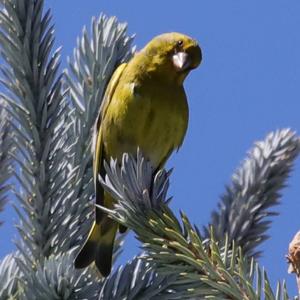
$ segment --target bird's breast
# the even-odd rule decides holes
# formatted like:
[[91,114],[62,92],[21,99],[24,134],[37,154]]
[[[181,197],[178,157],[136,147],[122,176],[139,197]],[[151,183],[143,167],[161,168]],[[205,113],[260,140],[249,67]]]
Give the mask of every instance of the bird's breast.
[[140,85],[130,82],[121,89],[117,89],[108,108],[106,116],[103,122],[103,140],[105,152],[107,157],[120,158],[124,152],[135,153],[138,146],[144,155],[153,162],[154,167],[159,166],[170,154],[175,149],[179,147],[182,142],[187,128],[188,118],[188,108],[185,93],[182,87],[174,87],[157,84],[138,86]]

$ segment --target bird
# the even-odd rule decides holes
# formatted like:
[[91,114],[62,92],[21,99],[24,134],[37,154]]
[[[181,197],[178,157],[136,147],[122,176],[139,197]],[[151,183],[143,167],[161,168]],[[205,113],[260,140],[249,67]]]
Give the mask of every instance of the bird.
[[[115,201],[103,188],[97,176],[105,176],[104,161],[108,161],[112,158],[121,160],[123,153],[136,154],[138,147],[145,158],[150,161],[155,171],[163,168],[167,160],[173,151],[179,149],[182,144],[188,125],[189,112],[187,99],[183,84],[190,71],[198,67],[202,60],[202,51],[196,40],[184,34],[176,32],[162,34],[155,37],[141,50],[134,55],[128,62],[120,65],[113,74],[107,86],[94,127],[93,140],[93,170],[96,204],[112,209]],[[112,257],[115,237],[118,230],[122,233],[126,232],[126,227],[109,218],[101,209],[95,209],[95,219],[85,242],[79,251],[74,261],[75,268],[84,268],[94,262],[102,276],[106,277],[111,273]]]

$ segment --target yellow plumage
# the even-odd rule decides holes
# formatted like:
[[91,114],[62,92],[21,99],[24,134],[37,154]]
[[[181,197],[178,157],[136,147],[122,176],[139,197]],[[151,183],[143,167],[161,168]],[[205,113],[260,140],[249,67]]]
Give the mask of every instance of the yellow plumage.
[[[120,65],[114,73],[107,88],[95,127],[94,134],[94,177],[96,197],[96,203],[112,209],[114,200],[107,194],[103,190],[97,179],[99,174],[104,175],[103,160],[109,161],[110,157],[116,158],[120,160],[124,152],[136,154],[137,146],[156,169],[161,168],[174,149],[178,149],[182,143],[188,124],[188,106],[183,86],[183,82],[189,71],[197,67],[201,61],[201,51],[196,41],[185,35],[177,33],[168,33],[156,37],[149,43],[126,64]],[[96,210],[96,220],[93,225],[87,240],[75,260],[75,267],[80,268],[85,267],[94,261],[103,276],[110,275],[113,245],[118,224],[110,219],[100,210]],[[127,229],[120,226],[119,231],[123,232]]]

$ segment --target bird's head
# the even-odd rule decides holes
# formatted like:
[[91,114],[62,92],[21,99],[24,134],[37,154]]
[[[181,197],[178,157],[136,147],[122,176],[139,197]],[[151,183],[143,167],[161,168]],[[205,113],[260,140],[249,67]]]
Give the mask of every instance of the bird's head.
[[182,83],[189,72],[199,66],[202,59],[201,49],[196,41],[190,37],[180,33],[166,33],[153,38],[145,47],[142,51],[146,54],[150,62],[150,65],[153,69],[149,71],[161,73],[160,75],[169,77],[170,79],[174,78],[180,83]]

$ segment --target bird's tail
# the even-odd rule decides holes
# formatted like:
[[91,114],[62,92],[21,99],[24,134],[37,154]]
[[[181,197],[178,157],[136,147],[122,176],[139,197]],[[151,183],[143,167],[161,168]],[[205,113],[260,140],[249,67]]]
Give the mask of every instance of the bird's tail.
[[109,275],[111,271],[112,263],[113,250],[114,246],[114,242],[118,225],[116,222],[107,217],[104,221],[106,221],[101,225],[102,233],[101,237],[98,241],[98,242],[95,255],[95,263],[101,274],[105,277]]
[[95,260],[96,251],[98,242],[99,238],[100,240],[101,229],[101,225],[94,222],[90,230],[88,237],[76,257],[74,263],[75,268],[85,268]]
[[85,268],[94,261],[101,274],[105,277],[109,275],[111,270],[114,241],[116,233],[118,227],[117,223],[105,216],[104,221],[99,224],[95,222],[93,224],[87,239],[85,243],[79,252],[75,259],[74,264],[75,268]]

